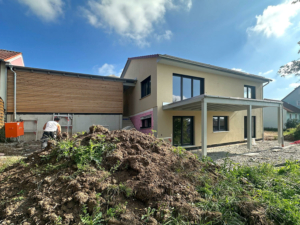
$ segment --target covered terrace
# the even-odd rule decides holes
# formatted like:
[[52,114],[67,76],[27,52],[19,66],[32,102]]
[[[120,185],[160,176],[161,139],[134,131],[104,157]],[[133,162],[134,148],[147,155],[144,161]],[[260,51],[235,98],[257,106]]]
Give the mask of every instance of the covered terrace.
[[277,108],[278,112],[278,141],[280,145],[283,145],[283,121],[282,117],[283,113],[283,107],[282,102],[269,100],[264,100],[243,98],[231,97],[226,97],[207,95],[201,95],[173,103],[163,103],[163,110],[193,111],[201,111],[201,131],[202,153],[203,157],[207,155],[207,111],[227,111],[231,112],[238,111],[247,110],[247,146],[249,150],[252,148],[252,125],[252,110],[262,108],[269,107],[273,107]]

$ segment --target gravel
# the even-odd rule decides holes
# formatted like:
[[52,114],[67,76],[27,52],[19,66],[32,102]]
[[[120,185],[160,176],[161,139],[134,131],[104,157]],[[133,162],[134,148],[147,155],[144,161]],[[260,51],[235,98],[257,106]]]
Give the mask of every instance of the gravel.
[[[243,144],[224,146],[220,147],[208,148],[207,152],[209,157],[213,159],[217,164],[222,164],[226,158],[228,158],[235,163],[251,166],[256,166],[262,163],[270,163],[276,166],[283,166],[286,160],[300,160],[300,145],[291,145],[290,142],[285,142],[285,147],[281,148],[278,143],[278,141],[258,141],[252,148],[250,152],[247,148],[247,143]],[[194,153],[198,153],[195,150]]]

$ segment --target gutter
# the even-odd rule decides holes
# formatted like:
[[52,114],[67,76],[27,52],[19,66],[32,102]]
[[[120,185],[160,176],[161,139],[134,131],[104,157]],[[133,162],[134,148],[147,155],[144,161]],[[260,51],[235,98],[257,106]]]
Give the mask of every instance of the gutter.
[[15,123],[17,121],[16,112],[16,81],[17,75],[15,71],[13,70],[13,66],[11,65],[9,65],[10,70],[14,73],[14,119]]

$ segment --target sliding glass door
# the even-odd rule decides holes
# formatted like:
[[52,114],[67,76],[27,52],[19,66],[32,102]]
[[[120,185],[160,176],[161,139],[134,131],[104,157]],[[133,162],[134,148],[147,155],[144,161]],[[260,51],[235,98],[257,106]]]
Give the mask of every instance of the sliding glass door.
[[185,116],[183,117],[179,117],[175,116],[177,117],[173,117],[173,145],[178,146],[194,145],[193,144],[194,131],[193,124],[193,117],[189,117]]

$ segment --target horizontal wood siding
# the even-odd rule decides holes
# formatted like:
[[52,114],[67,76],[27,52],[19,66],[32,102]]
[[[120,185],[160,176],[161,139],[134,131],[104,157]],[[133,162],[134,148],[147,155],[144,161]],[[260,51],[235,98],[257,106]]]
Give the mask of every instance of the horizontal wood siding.
[[[26,72],[17,71],[17,113],[25,112],[30,113],[117,113],[123,113],[123,85],[121,82],[105,81],[94,79],[81,78],[47,74]],[[7,86],[7,112],[14,112],[14,74],[10,71],[8,71]]]
[[1,97],[0,99],[0,130],[4,125],[4,103]]

